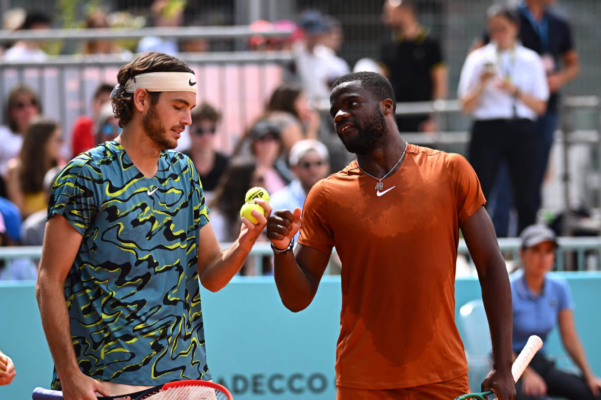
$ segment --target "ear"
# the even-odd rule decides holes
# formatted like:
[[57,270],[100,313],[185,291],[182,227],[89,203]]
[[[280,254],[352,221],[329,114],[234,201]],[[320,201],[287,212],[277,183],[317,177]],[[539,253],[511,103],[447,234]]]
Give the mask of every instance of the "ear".
[[145,89],[139,88],[134,93],[133,100],[134,108],[138,110],[139,112],[143,112],[145,108],[149,103],[150,102],[150,98],[149,94]]
[[383,112],[385,116],[392,115],[394,116],[394,104],[392,100],[390,99],[386,99],[381,102],[383,110],[381,111]]

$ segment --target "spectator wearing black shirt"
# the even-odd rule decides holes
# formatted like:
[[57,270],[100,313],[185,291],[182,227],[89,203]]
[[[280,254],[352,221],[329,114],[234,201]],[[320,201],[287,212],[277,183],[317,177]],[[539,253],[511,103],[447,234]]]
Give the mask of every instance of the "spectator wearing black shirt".
[[192,123],[189,129],[191,148],[182,152],[191,158],[198,172],[207,199],[212,198],[212,193],[218,185],[219,180],[226,169],[228,164],[228,158],[223,154],[214,149],[214,138],[217,131],[217,126],[221,118],[221,113],[207,103],[201,103],[192,113]]
[[[560,88],[578,76],[580,68],[579,58],[574,46],[570,24],[562,17],[552,11],[548,8],[556,0],[526,0],[517,10],[520,24],[519,39],[523,46],[534,51],[540,55],[547,74],[547,80],[551,96],[549,100],[546,113],[537,120],[537,127],[540,137],[539,147],[540,151],[537,169],[537,177],[538,187],[541,186],[547,169],[554,133],[557,128],[559,119],[558,111],[559,93]],[[492,217],[498,236],[507,236],[509,213],[512,203],[512,196],[506,167],[502,167],[491,195],[491,201],[494,205],[494,211]],[[486,36],[475,45],[479,46],[488,43],[489,38]],[[537,201],[539,209],[542,202],[539,192]]]
[[[448,74],[443,58],[439,41],[431,36],[426,28],[421,26],[415,17],[415,3],[411,0],[387,0],[384,5],[383,21],[392,31],[384,41],[382,45],[380,61],[393,88],[398,102],[416,102],[429,101],[446,98],[448,87]],[[426,115],[408,117],[402,116],[397,118],[397,124],[400,132],[434,132],[437,128],[433,119]]]

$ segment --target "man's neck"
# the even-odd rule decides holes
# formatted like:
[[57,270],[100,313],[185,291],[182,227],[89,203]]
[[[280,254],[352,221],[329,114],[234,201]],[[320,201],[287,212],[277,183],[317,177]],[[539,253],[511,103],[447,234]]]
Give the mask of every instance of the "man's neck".
[[545,5],[541,2],[537,0],[530,0],[525,3],[536,20],[541,20],[546,9]]
[[120,135],[116,140],[123,148],[133,163],[145,177],[150,178],[154,177],[158,169],[158,162],[161,154],[161,150],[148,136],[143,130],[141,126],[133,126],[134,121],[130,121],[130,123],[125,127]]
[[367,154],[357,154],[357,161],[363,171],[376,178],[380,179],[387,175],[390,176],[394,173],[393,169],[397,169],[400,164],[397,165],[405,149],[406,143],[399,133],[395,125],[394,130],[397,133],[391,132],[387,133],[384,140],[378,148]]
[[410,41],[415,40],[421,31],[421,26],[416,20],[406,25],[402,25],[398,27],[397,32],[403,39]]

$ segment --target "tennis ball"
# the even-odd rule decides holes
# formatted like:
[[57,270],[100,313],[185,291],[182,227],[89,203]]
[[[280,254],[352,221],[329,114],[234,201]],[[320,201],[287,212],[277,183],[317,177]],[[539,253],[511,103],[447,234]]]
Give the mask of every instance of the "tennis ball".
[[241,218],[244,217],[249,220],[249,221],[255,225],[259,222],[252,214],[252,210],[256,210],[263,215],[264,215],[264,211],[262,207],[259,205],[255,203],[248,203],[243,205],[240,211],[240,214]]
[[258,187],[254,187],[247,191],[245,198],[245,202],[248,203],[252,202],[255,199],[262,199],[266,201],[267,202],[269,202],[270,197],[268,193],[264,188]]

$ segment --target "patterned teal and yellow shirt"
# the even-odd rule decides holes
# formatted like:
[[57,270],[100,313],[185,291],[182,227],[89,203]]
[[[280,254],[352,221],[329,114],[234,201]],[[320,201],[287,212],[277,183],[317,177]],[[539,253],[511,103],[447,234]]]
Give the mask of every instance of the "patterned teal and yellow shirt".
[[[185,379],[211,379],[207,365],[197,266],[199,231],[208,221],[208,210],[197,171],[188,157],[174,151],[166,151],[161,154],[155,178],[145,178],[133,163],[119,143],[113,141],[102,144],[72,160],[58,177],[52,190],[48,216],[62,215],[84,238],[65,283],[64,292],[68,308],[72,340],[79,366],[86,375],[99,380],[133,385],[150,386]],[[60,390],[60,382],[55,371],[51,388]]]

